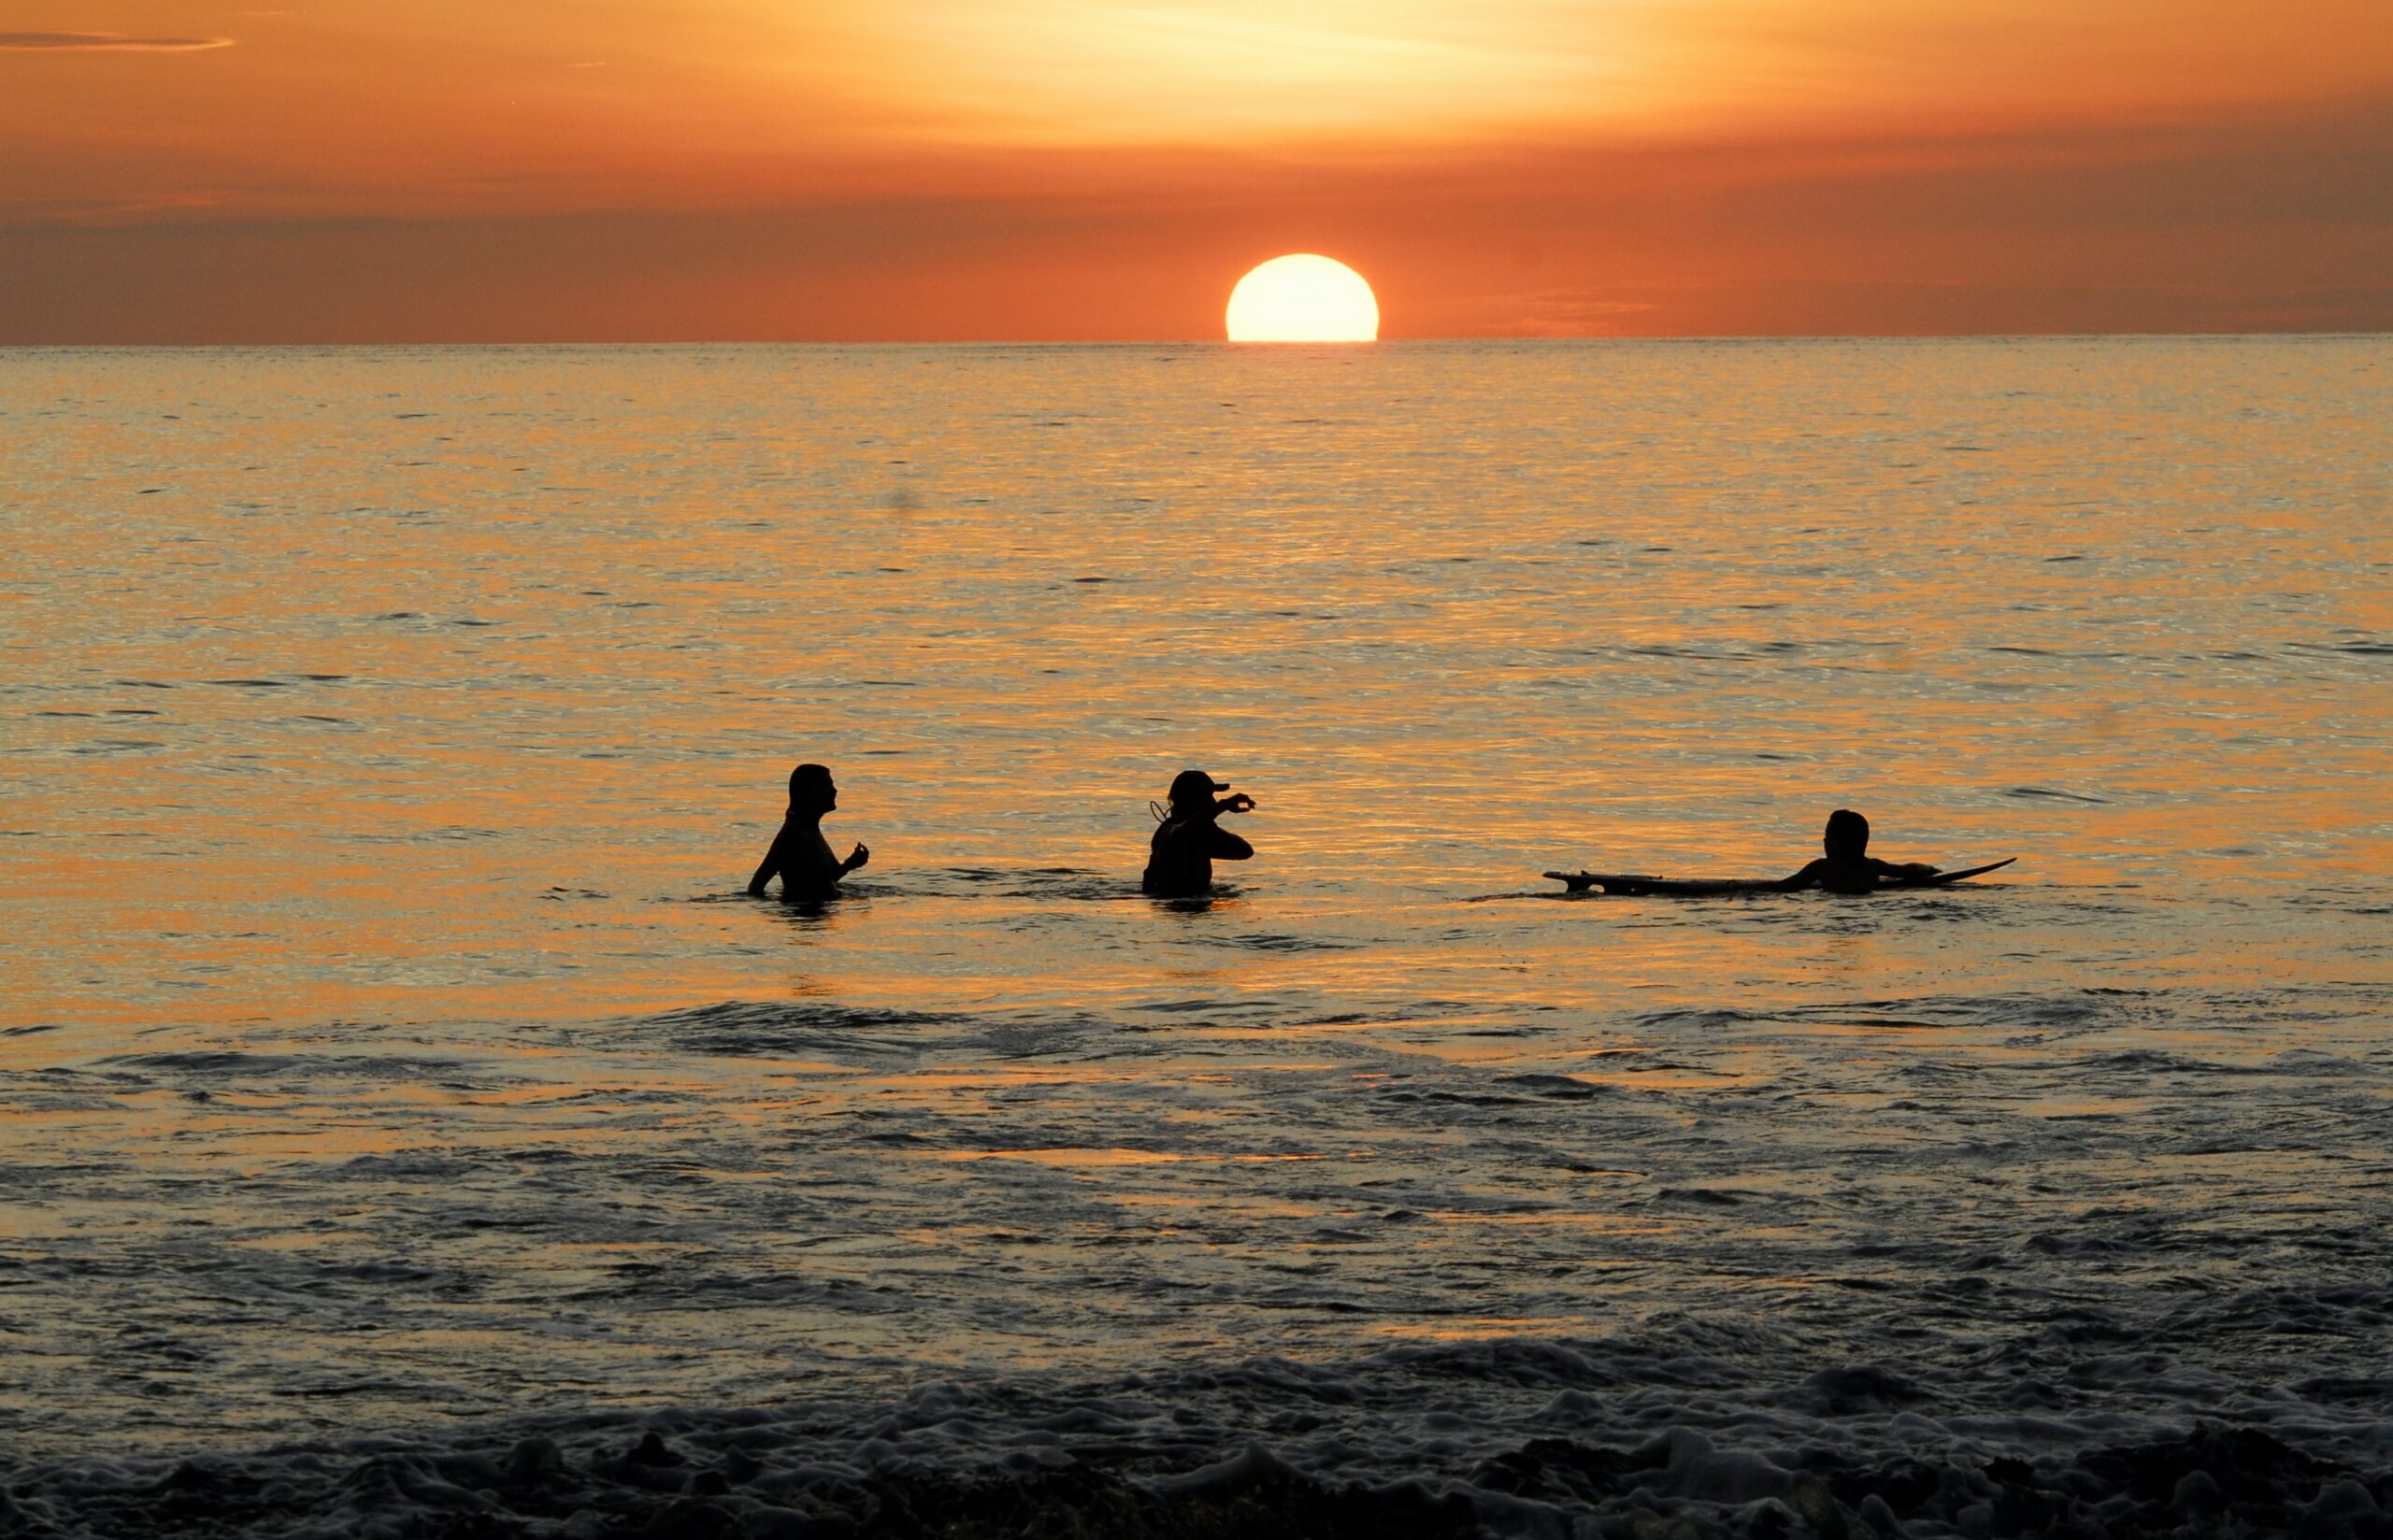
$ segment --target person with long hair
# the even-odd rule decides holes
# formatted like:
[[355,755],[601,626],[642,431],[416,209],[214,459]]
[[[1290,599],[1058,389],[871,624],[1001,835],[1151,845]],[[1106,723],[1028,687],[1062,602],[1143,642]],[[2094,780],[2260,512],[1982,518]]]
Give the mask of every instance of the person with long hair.
[[811,763],[798,764],[790,777],[788,808],[782,825],[746,890],[752,896],[763,896],[772,877],[781,876],[784,900],[818,901],[836,896],[841,877],[867,863],[870,851],[859,842],[844,862],[835,856],[820,827],[823,817],[837,808],[837,787],[827,767]]

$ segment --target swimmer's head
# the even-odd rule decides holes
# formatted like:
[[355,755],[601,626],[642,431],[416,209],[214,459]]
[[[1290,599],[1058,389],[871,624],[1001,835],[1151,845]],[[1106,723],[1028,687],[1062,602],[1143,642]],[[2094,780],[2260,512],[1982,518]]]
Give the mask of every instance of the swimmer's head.
[[1190,768],[1179,774],[1173,781],[1168,794],[1170,803],[1176,808],[1186,807],[1209,810],[1212,806],[1212,792],[1229,790],[1228,784],[1213,780],[1209,773]]
[[1870,837],[1870,825],[1862,814],[1841,808],[1830,815],[1826,825],[1824,846],[1827,855],[1833,859],[1859,859],[1864,855]]
[[837,808],[837,791],[830,771],[823,764],[808,763],[797,765],[791,774],[789,784],[791,812],[826,813]]

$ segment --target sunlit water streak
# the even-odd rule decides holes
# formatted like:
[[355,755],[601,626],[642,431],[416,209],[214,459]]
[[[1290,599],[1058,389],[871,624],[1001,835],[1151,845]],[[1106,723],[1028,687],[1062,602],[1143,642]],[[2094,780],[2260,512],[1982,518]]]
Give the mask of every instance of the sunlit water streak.
[[[21,352],[0,356],[4,998],[0,998],[0,1425],[28,1453],[248,1440],[599,1407],[763,1404],[966,1374],[1016,1386],[1282,1353],[1324,1366],[1424,1341],[1649,1342],[1693,1331],[1761,1332],[1752,1388],[1846,1362],[1979,1365],[2095,1315],[2205,1357],[2203,1393],[2284,1410],[2320,1372],[2391,1376],[2382,1325],[2393,1101],[2393,742],[2392,344],[2320,339],[1511,347]],[[2021,861],[1980,888],[1904,900],[1557,901],[1535,874],[1557,864],[1736,876],[1791,871],[1832,806],[1862,807],[1893,859]],[[1210,908],[1137,896],[1150,798],[1194,763],[1254,793],[1257,859]],[[839,772],[832,839],[875,849],[850,899],[813,913],[738,897],[801,757]],[[2179,1357],[2113,1385],[2052,1368],[2064,1409],[2190,1405]],[[2253,1300],[2246,1327],[2168,1325]]]

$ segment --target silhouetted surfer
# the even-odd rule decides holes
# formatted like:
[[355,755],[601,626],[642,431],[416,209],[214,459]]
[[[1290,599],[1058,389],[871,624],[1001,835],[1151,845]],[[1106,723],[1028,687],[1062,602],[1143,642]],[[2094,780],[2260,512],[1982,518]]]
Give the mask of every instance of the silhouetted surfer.
[[1898,889],[1916,891],[1943,888],[2013,865],[2016,857],[1949,871],[1926,863],[1893,864],[1867,855],[1870,827],[1859,813],[1840,809],[1828,819],[1824,838],[1825,855],[1785,878],[1684,878],[1632,874],[1548,871],[1546,877],[1564,882],[1569,893],[1578,894],[1593,891],[1614,896],[1694,898],[1789,892],[1816,888],[1841,894],[1859,894]]
[[784,900],[819,900],[836,896],[839,880],[848,873],[867,865],[870,853],[860,842],[843,863],[835,857],[820,828],[821,818],[837,808],[837,788],[826,766],[802,763],[792,773],[789,785],[790,798],[784,822],[747,888],[750,895],[762,896],[770,878],[779,874]]
[[1886,882],[1900,884],[1935,877],[1940,868],[1923,863],[1892,864],[1866,855],[1870,831],[1867,820],[1856,812],[1841,808],[1829,815],[1824,835],[1825,857],[1813,861],[1778,885],[1786,891],[1816,887],[1836,893],[1864,893],[1873,891]]
[[1254,854],[1249,842],[1219,827],[1217,820],[1224,812],[1243,812],[1255,806],[1253,797],[1240,792],[1216,801],[1213,792],[1229,790],[1227,784],[1214,781],[1206,772],[1191,769],[1177,775],[1169,791],[1170,805],[1152,836],[1151,855],[1142,878],[1142,890],[1152,896],[1179,898],[1203,895],[1212,888],[1212,860],[1245,861]]

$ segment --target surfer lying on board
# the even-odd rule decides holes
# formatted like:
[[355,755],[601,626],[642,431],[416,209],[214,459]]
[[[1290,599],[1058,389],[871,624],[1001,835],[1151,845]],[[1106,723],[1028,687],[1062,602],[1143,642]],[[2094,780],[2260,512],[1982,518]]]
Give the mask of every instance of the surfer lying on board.
[[1784,893],[1815,888],[1841,894],[1943,888],[2010,866],[2016,857],[1950,871],[1924,863],[1894,864],[1868,857],[1869,824],[1859,813],[1840,809],[1827,821],[1824,841],[1826,854],[1785,878],[1678,878],[1648,875],[1549,871],[1544,875],[1564,883],[1569,895],[1596,891],[1613,896],[1655,897],[1711,897]]
[[837,788],[826,766],[801,763],[792,773],[789,785],[790,797],[785,820],[746,890],[752,896],[764,896],[767,882],[777,874],[781,877],[784,900],[817,901],[836,896],[839,880],[848,873],[865,866],[870,855],[860,842],[844,862],[835,857],[820,828],[821,818],[837,808]]
[[1940,868],[1923,863],[1892,864],[1866,855],[1870,831],[1866,818],[1856,812],[1841,808],[1829,815],[1824,835],[1825,854],[1778,884],[1783,891],[1795,891],[1815,887],[1835,893],[1867,893],[1887,883],[1913,883],[1937,876]]
[[1177,775],[1169,790],[1169,808],[1162,812],[1151,842],[1151,856],[1142,877],[1142,891],[1152,896],[1174,898],[1198,896],[1211,891],[1213,860],[1245,861],[1254,854],[1250,843],[1217,825],[1221,813],[1248,811],[1255,806],[1253,797],[1241,792],[1216,801],[1212,792],[1229,790],[1227,784],[1215,781],[1205,771],[1191,769]]

